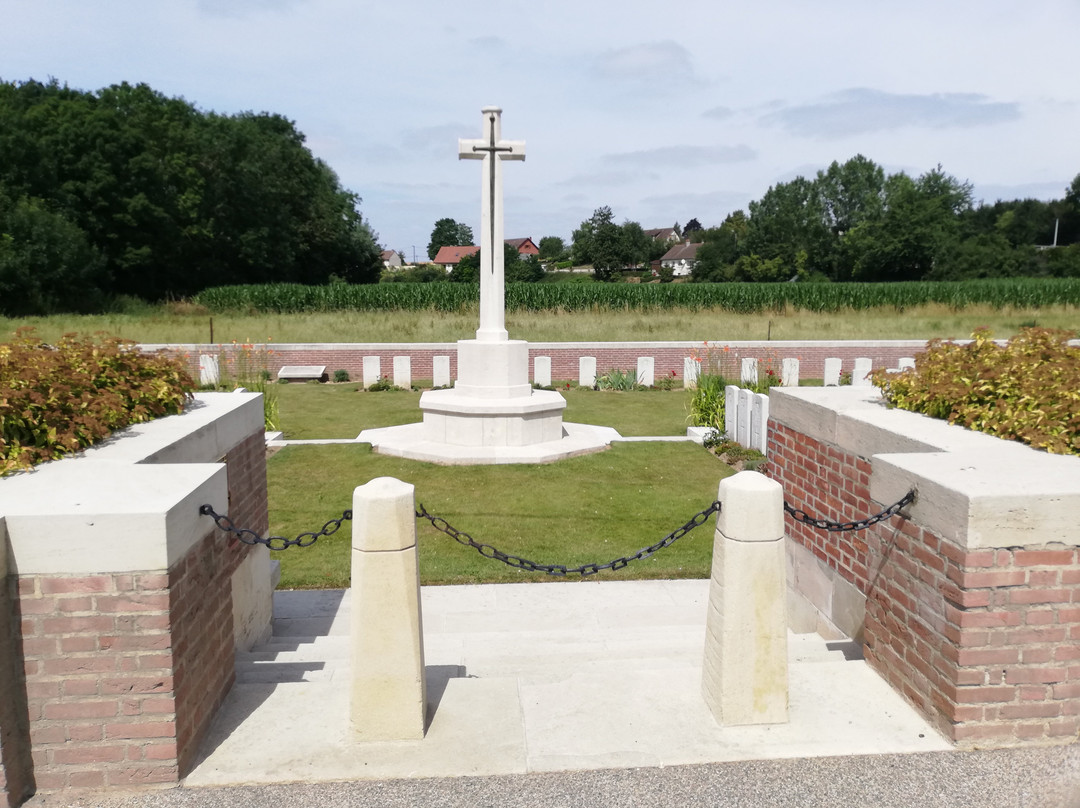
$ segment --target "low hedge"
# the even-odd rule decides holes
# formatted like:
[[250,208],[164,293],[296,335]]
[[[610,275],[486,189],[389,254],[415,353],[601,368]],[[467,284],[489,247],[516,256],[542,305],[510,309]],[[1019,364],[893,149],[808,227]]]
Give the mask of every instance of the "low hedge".
[[922,413],[999,437],[1022,442],[1056,454],[1080,454],[1080,348],[1067,344],[1074,334],[1061,330],[1026,328],[1003,345],[993,340],[989,329],[977,330],[968,344],[932,339],[927,350],[916,358],[916,367],[895,375],[878,369],[870,376],[889,403],[903,409]]
[[180,359],[140,352],[132,341],[103,336],[96,339],[67,334],[53,346],[35,338],[31,329],[20,329],[11,343],[0,343],[0,477],[90,446],[127,425],[181,412],[197,387]]

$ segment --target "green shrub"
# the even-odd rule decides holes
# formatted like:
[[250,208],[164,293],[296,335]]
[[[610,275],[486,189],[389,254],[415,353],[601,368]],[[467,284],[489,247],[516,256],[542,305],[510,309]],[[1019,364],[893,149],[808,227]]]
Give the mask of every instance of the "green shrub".
[[722,434],[725,428],[725,391],[726,381],[723,376],[709,373],[702,373],[698,376],[696,386],[691,390],[689,422],[691,426],[699,426],[710,427]]
[[196,388],[181,359],[140,352],[132,341],[106,337],[99,341],[70,334],[50,346],[34,338],[31,329],[20,329],[12,343],[0,343],[0,476],[88,447],[127,425],[181,412]]
[[629,391],[640,389],[640,385],[637,384],[636,373],[632,371],[616,369],[612,369],[600,376],[596,380],[596,389],[602,390],[623,391]]
[[1052,453],[1080,455],[1080,348],[1069,346],[1070,331],[1032,328],[1023,330],[1002,346],[993,340],[988,329],[976,330],[970,343],[963,344],[933,339],[924,353],[916,357],[916,367],[895,375],[876,369],[870,376],[889,403],[902,409],[918,412],[1003,438],[1020,441]]
[[350,376],[347,370],[343,369],[339,369],[334,371],[333,377],[333,381],[337,383],[342,383],[350,381]]

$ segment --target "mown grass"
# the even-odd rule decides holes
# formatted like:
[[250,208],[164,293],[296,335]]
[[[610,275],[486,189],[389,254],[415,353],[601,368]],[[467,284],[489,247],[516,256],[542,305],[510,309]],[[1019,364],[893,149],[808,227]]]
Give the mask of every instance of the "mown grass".
[[[288,439],[355,438],[363,429],[422,421],[419,405],[420,393],[412,391],[367,392],[355,383],[339,384],[295,384],[275,386],[279,404],[279,427]],[[625,436],[683,435],[686,431],[689,395],[681,390],[623,393],[570,387],[559,389],[568,402],[563,421],[611,426]]]
[[[391,476],[415,485],[417,502],[478,541],[535,561],[573,566],[628,556],[681,526],[715,499],[719,481],[732,470],[694,443],[617,444],[607,451],[544,465],[446,467],[373,454],[366,444],[286,447],[268,460],[271,534],[290,536],[316,528],[351,506],[352,489],[378,476]],[[419,520],[418,531],[421,582],[425,584],[483,583],[564,580],[518,571],[482,556]],[[308,548],[294,548],[273,554],[282,561],[281,588],[340,588],[349,586],[351,525],[347,522],[341,530]],[[707,577],[711,563],[712,521],[651,558],[599,575],[602,580]]]
[[[813,340],[968,338],[977,327],[989,326],[997,337],[1006,338],[1028,325],[1080,330],[1080,309],[1072,305],[1037,308],[972,305],[959,310],[943,304],[910,307],[901,313],[892,307],[817,313],[790,308],[766,314],[737,314],[717,309],[683,310],[555,312],[508,312],[506,320],[511,337],[536,342],[594,341]],[[0,318],[0,341],[7,340],[17,327],[32,326],[43,340],[54,341],[66,332],[93,333],[100,331],[146,343],[385,342],[450,342],[473,337],[478,323],[477,312],[392,311],[289,314],[210,313],[185,305],[150,307],[138,313],[85,316],[67,315],[26,318]]]

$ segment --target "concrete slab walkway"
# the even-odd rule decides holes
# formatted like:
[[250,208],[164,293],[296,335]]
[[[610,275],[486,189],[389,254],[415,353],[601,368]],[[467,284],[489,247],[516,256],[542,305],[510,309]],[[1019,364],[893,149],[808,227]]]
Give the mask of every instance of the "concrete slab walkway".
[[366,744],[353,740],[348,720],[348,591],[276,592],[274,639],[264,647],[238,657],[238,679],[203,748],[201,759],[185,781],[188,786],[507,774],[683,764],[739,760],[946,750],[951,746],[859,659],[846,659],[844,643],[830,645],[816,635],[790,635],[790,722],[784,726],[718,727],[702,701],[700,681],[708,584],[705,580],[629,582],[572,582],[424,588],[422,593],[430,724],[423,741]]

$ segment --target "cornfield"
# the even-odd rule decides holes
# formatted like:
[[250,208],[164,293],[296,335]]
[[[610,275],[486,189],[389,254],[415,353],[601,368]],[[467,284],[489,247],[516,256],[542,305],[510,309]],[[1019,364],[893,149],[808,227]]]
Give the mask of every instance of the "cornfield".
[[[549,284],[507,283],[506,308],[510,311],[553,311],[570,312],[596,310],[712,309],[744,314],[795,309],[820,312],[887,307],[900,311],[927,304],[942,304],[957,310],[980,303],[996,308],[1013,307],[1035,308],[1056,305],[1080,306],[1080,279],[1034,279],[1029,278],[947,282],[796,284],[731,283],[717,284]],[[475,284],[443,283],[310,286],[282,283],[215,287],[199,293],[193,300],[213,312],[236,311],[288,313],[340,311],[414,310],[463,311],[478,304],[480,288]]]

